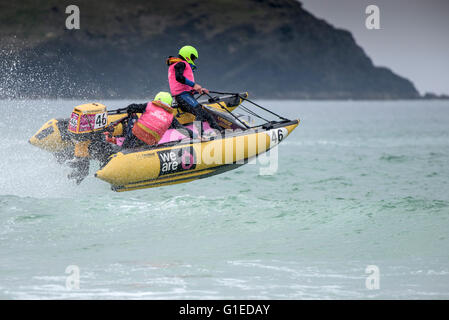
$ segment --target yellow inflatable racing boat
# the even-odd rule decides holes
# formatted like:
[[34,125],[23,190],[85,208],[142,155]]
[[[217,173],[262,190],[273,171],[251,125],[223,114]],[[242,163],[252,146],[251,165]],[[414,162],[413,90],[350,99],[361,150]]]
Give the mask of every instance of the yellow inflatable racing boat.
[[[299,125],[299,120],[288,120],[249,100],[247,93],[225,93],[215,92],[217,96],[208,95],[209,99],[200,102],[214,117],[219,125],[225,130],[221,133],[214,133],[198,138],[187,137],[174,129],[169,129],[157,145],[144,145],[137,148],[127,149],[105,142],[104,132],[108,130],[117,139],[123,137],[128,116],[125,109],[107,111],[104,105],[97,103],[82,105],[74,108],[70,119],[52,119],[45,123],[29,141],[33,145],[50,152],[62,163],[72,160],[79,151],[78,147],[86,143],[90,160],[100,160],[100,168],[94,176],[109,183],[113,191],[124,191],[178,184],[212,176],[238,167],[265,153],[283,141]],[[193,115],[183,111],[175,105],[177,121],[197,132],[198,124]],[[279,118],[275,121],[268,121],[241,103],[248,102]],[[255,124],[254,116],[259,119],[260,124]],[[205,129],[209,128],[207,123],[202,123]]]

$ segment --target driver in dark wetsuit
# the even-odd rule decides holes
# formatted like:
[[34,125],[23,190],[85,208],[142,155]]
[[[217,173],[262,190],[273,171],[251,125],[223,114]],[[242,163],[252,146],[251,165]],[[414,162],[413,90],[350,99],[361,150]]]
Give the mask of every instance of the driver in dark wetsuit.
[[[213,116],[207,110],[203,108],[193,96],[192,92],[195,91],[199,93],[210,93],[207,89],[194,82],[194,77],[193,73],[196,68],[194,60],[198,58],[198,52],[193,46],[184,46],[179,51],[179,58],[169,56],[166,62],[169,67],[168,70],[168,79],[171,93],[182,110],[194,114],[199,121],[207,121],[212,128],[222,132],[223,130],[217,123]],[[203,129],[201,125],[201,136],[203,133]]]

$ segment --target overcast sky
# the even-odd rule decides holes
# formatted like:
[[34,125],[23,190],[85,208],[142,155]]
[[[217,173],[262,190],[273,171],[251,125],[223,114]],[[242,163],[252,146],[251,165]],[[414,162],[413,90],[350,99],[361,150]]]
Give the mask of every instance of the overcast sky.
[[[336,27],[351,31],[356,41],[372,59],[375,65],[388,67],[400,75],[413,81],[420,93],[430,92],[449,94],[449,0],[318,0],[300,0],[303,4],[304,8],[316,16],[325,20]],[[377,5],[380,10],[380,30],[368,30],[365,26],[366,15],[365,8],[369,5]]]

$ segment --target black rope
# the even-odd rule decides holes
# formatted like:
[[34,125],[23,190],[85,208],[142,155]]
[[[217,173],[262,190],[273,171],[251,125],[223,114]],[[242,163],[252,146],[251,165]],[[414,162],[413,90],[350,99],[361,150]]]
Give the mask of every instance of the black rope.
[[211,93],[221,94],[234,95],[240,95],[240,93],[234,93],[224,92],[212,91],[208,91]]
[[215,102],[223,109],[224,109],[237,120],[241,123],[248,129],[250,129],[250,127],[242,121],[230,111],[225,107],[227,106],[222,106],[221,103],[207,93],[205,93],[211,100]]
[[243,100],[247,101],[252,104],[258,107],[263,110],[272,114],[283,120],[289,120],[285,118],[263,107],[248,99],[240,95],[240,93],[229,93],[213,91],[210,91],[210,93],[222,94],[226,94],[235,95],[239,97]]
[[238,96],[242,99],[249,102],[265,111],[270,113],[274,115],[283,120],[289,120],[285,118],[265,108],[255,103],[250,100],[249,100],[246,98],[240,96]]
[[268,122],[270,121],[266,119],[259,115],[253,111],[247,108],[246,106],[240,105],[240,109],[241,108],[245,111],[251,115],[252,115],[267,122]]

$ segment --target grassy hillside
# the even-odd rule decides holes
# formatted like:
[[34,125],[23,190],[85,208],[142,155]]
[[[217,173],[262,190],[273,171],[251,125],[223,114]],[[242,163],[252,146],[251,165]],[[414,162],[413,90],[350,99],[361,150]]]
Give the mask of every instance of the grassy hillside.
[[183,0],[121,1],[115,0],[75,1],[81,10],[81,30],[65,30],[65,7],[73,2],[50,0],[27,1],[9,2],[1,5],[0,16],[0,96],[65,97],[125,97],[146,98],[159,90],[168,88],[165,58],[169,55],[176,55],[180,45],[191,44],[199,49],[197,81],[210,88],[231,91],[249,90],[254,96],[268,98],[415,98],[419,95],[412,83],[387,69],[374,67],[371,61],[356,43],[349,32],[335,28],[304,10],[299,2],[292,0]]

